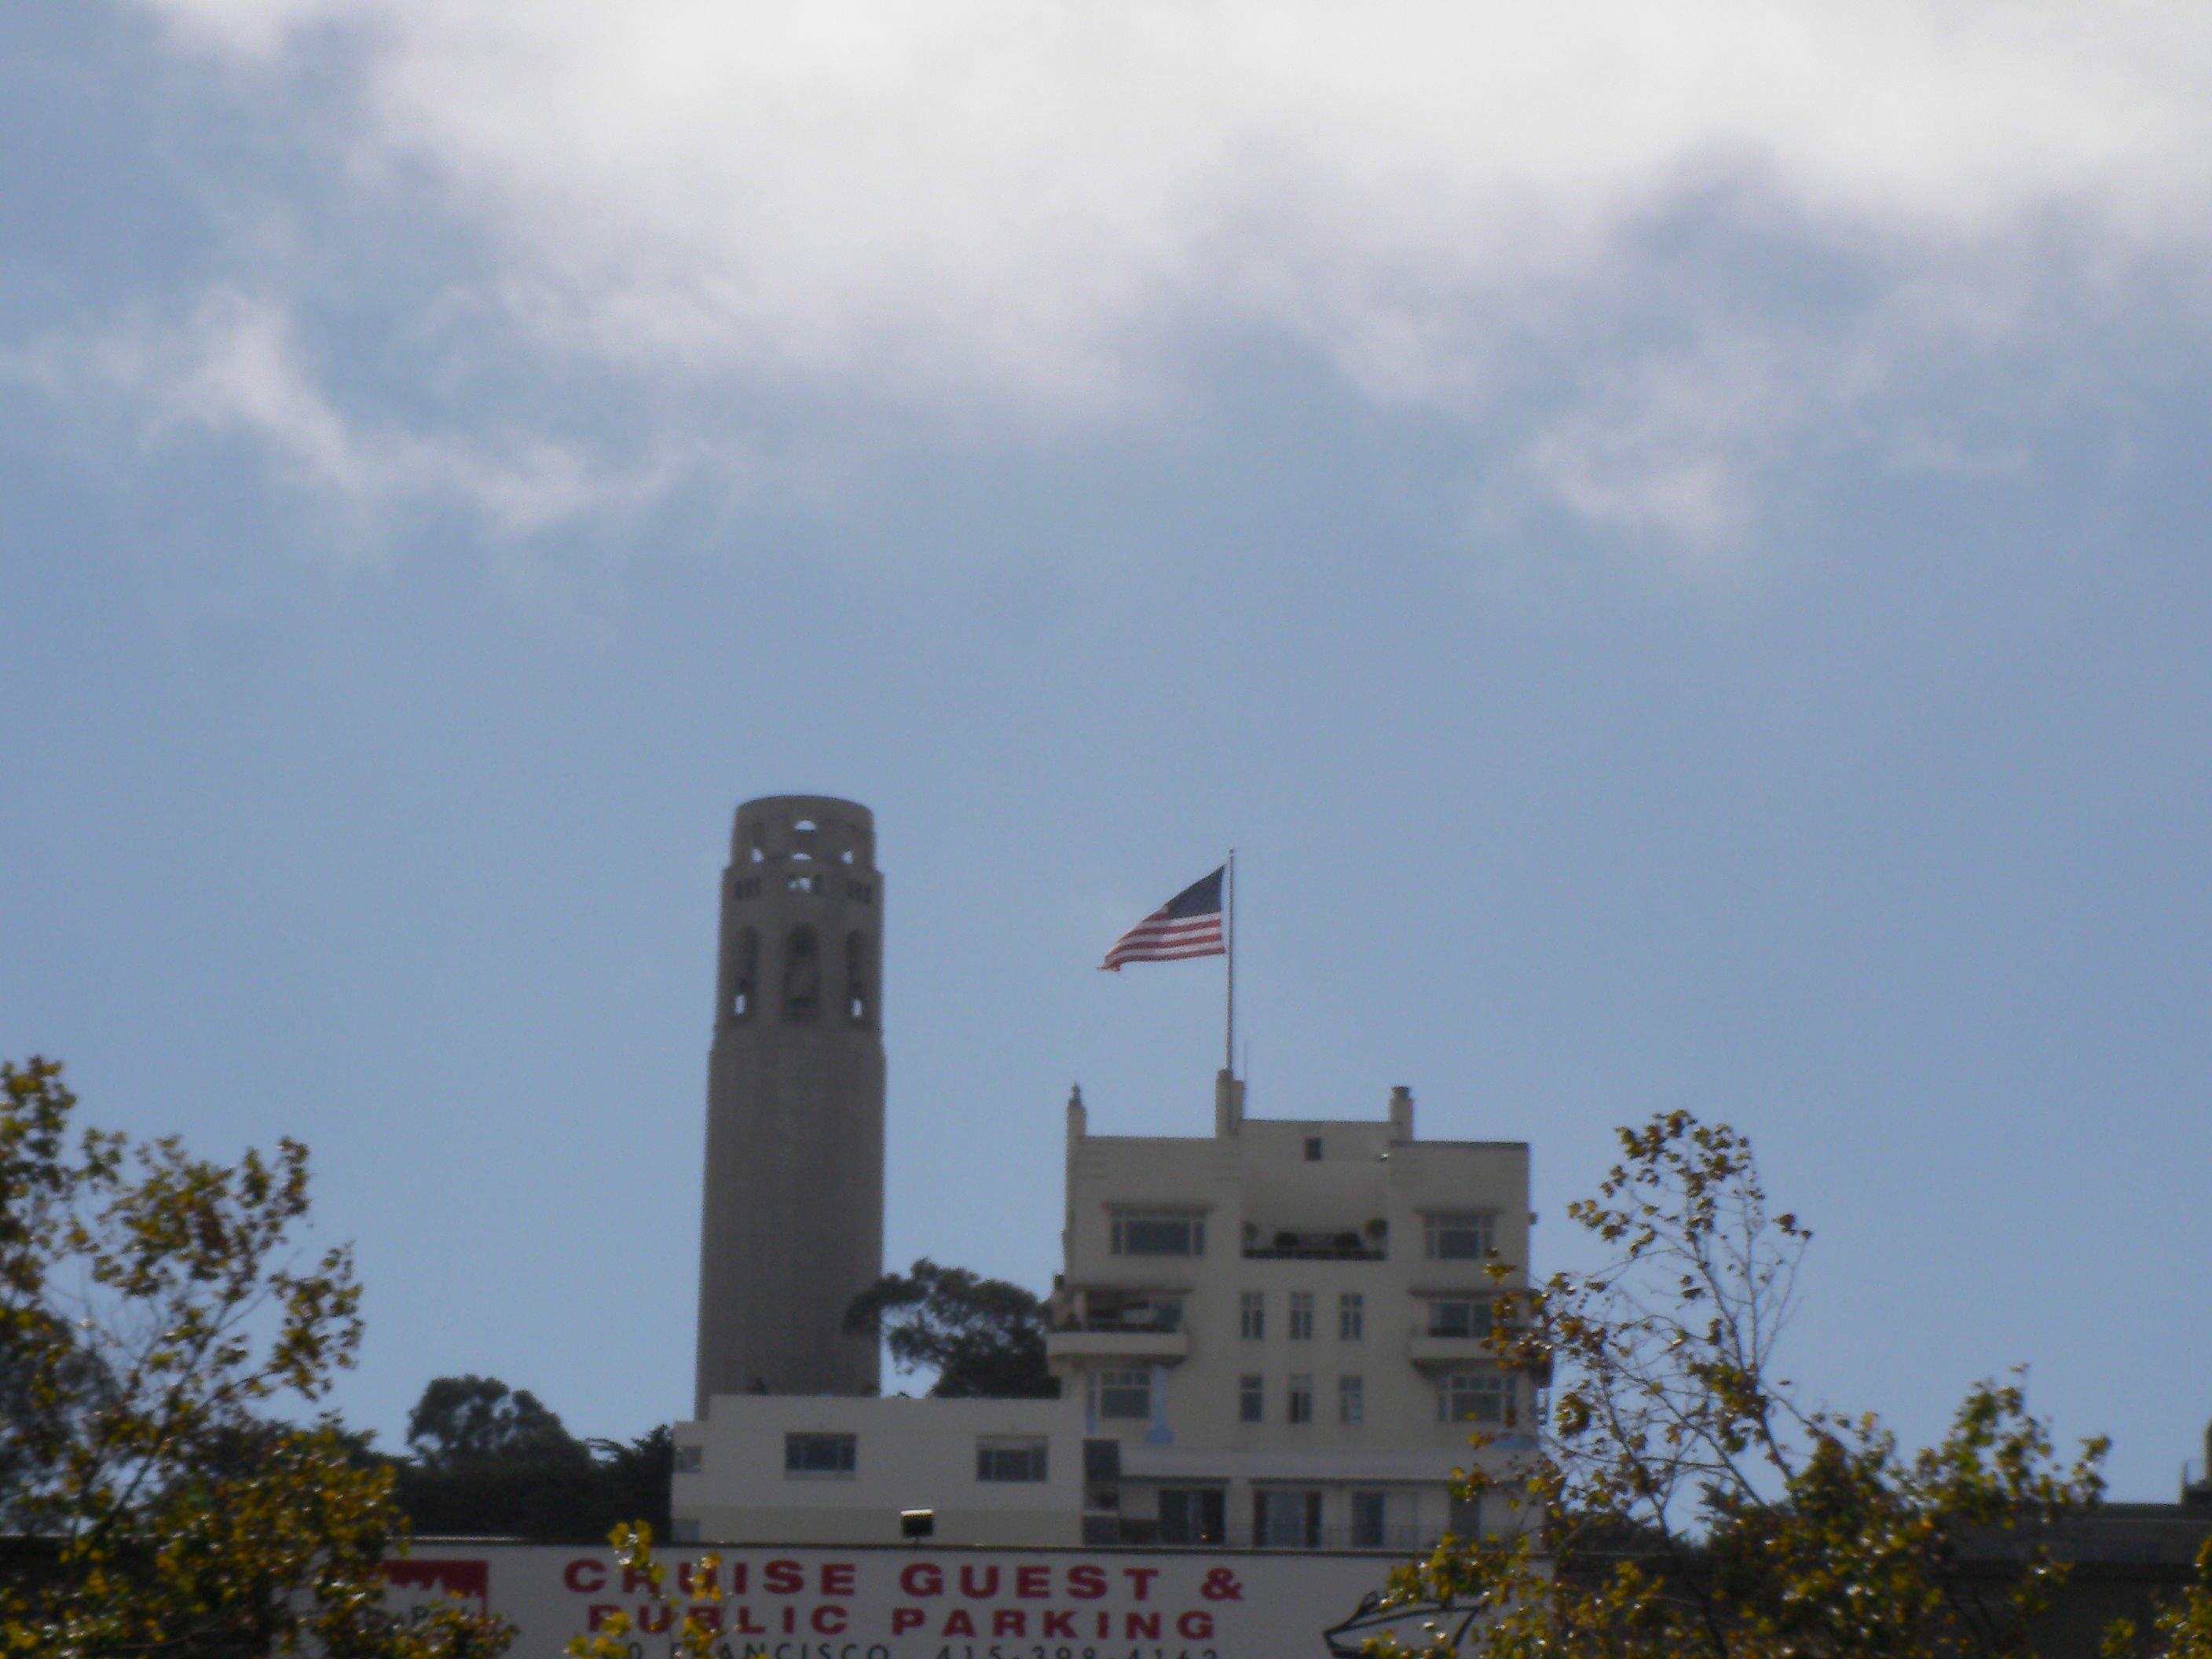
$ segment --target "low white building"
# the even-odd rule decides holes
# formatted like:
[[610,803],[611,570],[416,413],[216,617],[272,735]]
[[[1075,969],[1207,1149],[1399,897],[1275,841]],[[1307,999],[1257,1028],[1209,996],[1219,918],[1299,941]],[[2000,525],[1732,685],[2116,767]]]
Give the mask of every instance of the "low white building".
[[1110,1484],[1094,1477],[1086,1541],[1411,1549],[1453,1531],[1508,1525],[1505,1510],[1477,1516],[1450,1498],[1451,1470],[1469,1462],[1471,1432],[1500,1436],[1493,1458],[1531,1444],[1532,1380],[1501,1371],[1483,1344],[1499,1291],[1525,1286],[1530,1216],[1526,1143],[1418,1140],[1409,1091],[1396,1089],[1381,1120],[1267,1121],[1244,1118],[1241,1082],[1218,1078],[1212,1137],[1093,1136],[1079,1093],[1067,1105],[1065,1269],[1055,1285],[1048,1354],[1092,1438],[1113,1443],[1119,1469]]
[[931,1510],[936,1544],[1008,1547],[1077,1544],[1081,1541],[1083,1415],[1079,1400],[1001,1400],[717,1395],[704,1421],[678,1423],[672,1508],[677,1541],[854,1545],[900,1541],[902,1511]]

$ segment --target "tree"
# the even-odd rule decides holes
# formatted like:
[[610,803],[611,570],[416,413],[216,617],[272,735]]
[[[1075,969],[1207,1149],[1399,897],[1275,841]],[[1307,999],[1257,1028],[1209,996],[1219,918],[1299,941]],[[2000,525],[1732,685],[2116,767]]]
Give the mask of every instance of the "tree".
[[74,1103],[58,1064],[34,1058],[21,1067],[0,1063],[0,1513],[8,1527],[52,1546],[43,1569],[0,1580],[0,1651],[80,1659],[113,1655],[261,1655],[312,1643],[333,1659],[420,1659],[496,1655],[507,1645],[503,1626],[450,1612],[404,1628],[381,1613],[382,1560],[404,1537],[389,1475],[327,1412],[303,1427],[264,1414],[287,1398],[313,1407],[354,1357],[361,1330],[349,1253],[340,1247],[301,1263],[296,1233],[308,1212],[307,1149],[288,1139],[271,1158],[250,1150],[234,1167],[192,1159],[173,1137],[133,1146],[118,1133],[70,1130]]
[[559,1418],[527,1390],[512,1391],[501,1380],[472,1375],[433,1379],[410,1414],[407,1439],[425,1467],[446,1469],[491,1460],[552,1468],[582,1468],[591,1462],[586,1447],[569,1436]]
[[850,1304],[842,1327],[848,1334],[884,1337],[901,1372],[933,1366],[939,1374],[931,1393],[937,1397],[1051,1398],[1059,1395],[1059,1384],[1046,1368],[1046,1310],[1041,1299],[1020,1286],[955,1267],[942,1267],[926,1258],[916,1261],[907,1275],[887,1274]]
[[[1492,1455],[1465,1473],[1470,1495],[1494,1494],[1514,1519],[1481,1538],[1452,1539],[1393,1581],[1398,1597],[1476,1610],[1467,1641],[1490,1659],[1585,1653],[1615,1659],[1919,1659],[1923,1656],[2026,1654],[2027,1630],[2063,1577],[2042,1543],[2045,1528],[2098,1499],[2104,1441],[2087,1440],[2070,1465],[2058,1461],[2047,1425],[2030,1416],[2018,1382],[1977,1383],[1940,1444],[1907,1456],[1877,1419],[1807,1407],[1774,1367],[1808,1231],[1790,1213],[1771,1214],[1747,1139],[1680,1111],[1620,1132],[1623,1157],[1593,1198],[1570,1206],[1569,1217],[1610,1253],[1598,1269],[1557,1273],[1534,1291],[1501,1291],[1489,1347],[1502,1366],[1558,1382],[1540,1443],[1486,1437]],[[1970,1553],[2011,1559],[2017,1571],[1996,1585],[1960,1570]]]
[[548,1543],[596,1540],[618,1522],[644,1522],[667,1532],[673,1462],[672,1431],[665,1425],[629,1443],[573,1438],[558,1417],[527,1390],[513,1390],[497,1378],[468,1375],[433,1379],[410,1415],[408,1439],[414,1455],[397,1468],[398,1498],[416,1528],[428,1534],[515,1536]]

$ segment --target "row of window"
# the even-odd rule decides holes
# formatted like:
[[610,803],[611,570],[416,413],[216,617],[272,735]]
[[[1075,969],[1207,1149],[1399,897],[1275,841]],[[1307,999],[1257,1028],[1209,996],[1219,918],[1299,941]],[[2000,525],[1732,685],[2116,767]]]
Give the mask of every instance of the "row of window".
[[[1326,1541],[1322,1522],[1323,1493],[1316,1489],[1256,1486],[1253,1492],[1253,1543],[1261,1547],[1318,1548]],[[1226,1492],[1218,1487],[1163,1488],[1158,1494],[1158,1535],[1160,1542],[1175,1545],[1219,1545],[1225,1542]],[[1348,1494],[1351,1524],[1342,1541],[1355,1548],[1403,1547],[1410,1542],[1411,1528],[1389,1528],[1390,1499],[1386,1492],[1355,1491]]]
[[[1503,1424],[1510,1420],[1514,1400],[1511,1379],[1497,1374],[1468,1372],[1446,1375],[1437,1385],[1437,1421],[1449,1423]],[[1154,1374],[1150,1370],[1103,1370],[1092,1373],[1091,1408],[1100,1420],[1151,1420],[1154,1409]],[[1288,1376],[1281,1395],[1281,1420],[1293,1425],[1316,1421],[1316,1382],[1311,1373]],[[1265,1424],[1268,1419],[1268,1385],[1263,1374],[1245,1374],[1239,1378],[1237,1414],[1241,1424]],[[1340,1375],[1334,1393],[1334,1420],[1342,1425],[1358,1425],[1364,1419],[1364,1378],[1358,1374]]]
[[[1111,1216],[1110,1249],[1115,1255],[1200,1256],[1205,1255],[1206,1231],[1203,1215],[1194,1212],[1167,1209],[1138,1210],[1115,1210]],[[1495,1254],[1495,1216],[1486,1212],[1436,1212],[1424,1216],[1425,1255],[1436,1260],[1487,1260]],[[1377,1253],[1358,1249],[1359,1234],[1347,1235],[1353,1248],[1343,1253],[1356,1255]]]
[[[1488,1298],[1476,1297],[1426,1297],[1426,1334],[1437,1337],[1481,1337],[1488,1334],[1492,1325],[1492,1304]],[[1287,1337],[1292,1340],[1310,1340],[1316,1336],[1316,1307],[1315,1293],[1292,1291],[1287,1297]],[[1264,1291],[1244,1291],[1239,1297],[1239,1335],[1248,1340],[1265,1340],[1267,1328],[1267,1297]],[[1364,1340],[1364,1293],[1347,1291],[1338,1296],[1336,1332],[1340,1340],[1351,1341]]]
[[[785,1470],[787,1478],[843,1479],[855,1476],[857,1470],[857,1434],[833,1432],[793,1432],[785,1436]],[[976,1447],[976,1480],[983,1482],[1042,1482],[1048,1479],[1048,1440],[1039,1437],[980,1437]],[[678,1472],[696,1473],[700,1464],[696,1457],[679,1461]],[[682,1451],[696,1453],[697,1448],[684,1448]]]
[[[823,1000],[821,952],[816,929],[804,925],[792,929],[785,940],[781,1001],[782,1017],[789,1022],[811,1022],[819,1018]],[[759,1004],[760,936],[757,928],[741,928],[732,942],[727,983],[730,988],[725,1017],[732,1021],[750,1018]],[[843,1012],[849,1021],[862,1024],[871,1018],[869,942],[866,933],[854,930],[845,941]]]

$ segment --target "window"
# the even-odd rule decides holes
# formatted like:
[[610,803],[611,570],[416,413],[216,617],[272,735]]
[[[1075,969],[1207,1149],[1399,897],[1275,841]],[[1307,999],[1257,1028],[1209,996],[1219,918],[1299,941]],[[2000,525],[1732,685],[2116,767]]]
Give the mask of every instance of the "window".
[[1306,1137],[1304,1142],[1304,1153],[1305,1161],[1322,1161],[1323,1155],[1323,1142],[1321,1137]]
[[1461,1260],[1486,1260],[1493,1249],[1493,1227],[1492,1216],[1479,1212],[1431,1212],[1426,1218],[1426,1255],[1432,1259]]
[[1149,1419],[1152,1414],[1152,1374],[1148,1370],[1102,1371],[1094,1374],[1094,1402],[1096,1415],[1102,1419]]
[[1225,1492],[1220,1488],[1165,1489],[1159,1492],[1159,1541],[1173,1545],[1218,1545],[1225,1541]]
[[1317,1548],[1321,1541],[1322,1492],[1317,1490],[1262,1488],[1254,1490],[1255,1543],[1264,1547]]
[[1244,1291],[1240,1296],[1240,1336],[1246,1340],[1262,1340],[1265,1334],[1265,1296],[1261,1291]]
[[862,933],[855,931],[848,935],[846,946],[847,987],[846,1010],[848,1019],[856,1024],[865,1024],[869,1017],[867,965],[867,940]]
[[1358,1375],[1344,1375],[1340,1377],[1339,1395],[1339,1419],[1344,1425],[1358,1425],[1364,1422],[1364,1379]]
[[1351,1544],[1353,1548],[1371,1549],[1388,1547],[1389,1544],[1387,1522],[1389,1507],[1387,1493],[1380,1492],[1355,1492],[1351,1494]]
[[1430,1301],[1427,1334],[1432,1337],[1455,1338],[1477,1338],[1487,1336],[1491,1328],[1491,1303],[1481,1298],[1442,1298]]
[[1047,1480],[1047,1440],[1040,1437],[983,1437],[977,1443],[977,1480],[989,1482],[1042,1482]]
[[1289,1296],[1289,1338],[1294,1340],[1311,1340],[1314,1334],[1315,1313],[1315,1297],[1311,1292],[1293,1292]]
[[1294,1375],[1289,1378],[1286,1396],[1286,1420],[1291,1424],[1310,1424],[1313,1419],[1313,1380],[1310,1375]]
[[856,1468],[856,1436],[849,1433],[787,1433],[786,1437],[786,1478],[852,1478]]
[[1240,1377],[1239,1394],[1239,1422],[1256,1425],[1264,1421],[1264,1381],[1261,1376],[1247,1374]]
[[675,1447],[673,1469],[675,1473],[686,1474],[701,1473],[703,1468],[704,1447],[697,1444],[681,1444]]
[[1364,1336],[1364,1294],[1358,1292],[1345,1292],[1340,1296],[1340,1340],[1350,1341],[1361,1340]]
[[1454,1373],[1444,1379],[1439,1389],[1439,1415],[1442,1421],[1501,1424],[1506,1420],[1509,1396],[1505,1379],[1492,1374]]
[[819,972],[815,931],[810,927],[793,928],[787,942],[784,979],[784,1015],[790,1021],[811,1021],[817,1016],[820,1000]]
[[1111,1249],[1115,1255],[1170,1255],[1197,1256],[1204,1255],[1204,1224],[1201,1217],[1187,1214],[1130,1212],[1115,1214],[1113,1219]]
[[[821,876],[817,873],[787,875],[784,884],[787,890],[794,893],[816,893],[821,890]],[[799,854],[793,857],[805,858],[807,854]]]
[[731,1019],[743,1019],[750,1013],[755,997],[759,951],[759,936],[757,929],[750,927],[741,930],[733,944],[730,970],[730,1000],[727,1012]]

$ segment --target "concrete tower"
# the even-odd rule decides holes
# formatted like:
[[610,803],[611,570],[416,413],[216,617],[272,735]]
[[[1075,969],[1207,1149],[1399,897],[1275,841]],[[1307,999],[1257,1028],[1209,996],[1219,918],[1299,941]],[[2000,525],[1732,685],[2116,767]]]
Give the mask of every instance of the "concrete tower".
[[863,805],[830,798],[780,795],[739,806],[721,893],[720,963],[708,1091],[696,1370],[697,1414],[715,1394],[863,1394],[878,1386],[878,1352],[873,1340],[842,1334],[846,1306],[881,1274],[885,1078],[880,1017],[883,882],[874,865],[872,814]]

